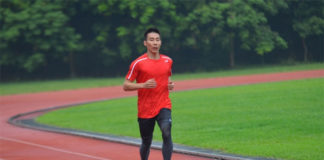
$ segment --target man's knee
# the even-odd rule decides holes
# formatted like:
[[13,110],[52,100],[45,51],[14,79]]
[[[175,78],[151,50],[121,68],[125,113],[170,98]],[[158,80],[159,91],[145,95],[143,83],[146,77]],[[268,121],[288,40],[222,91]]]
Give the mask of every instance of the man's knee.
[[163,138],[167,138],[171,137],[171,123],[165,123],[161,125],[161,130]]
[[142,137],[142,144],[147,145],[145,146],[150,146],[152,142],[152,136],[144,136],[146,137]]

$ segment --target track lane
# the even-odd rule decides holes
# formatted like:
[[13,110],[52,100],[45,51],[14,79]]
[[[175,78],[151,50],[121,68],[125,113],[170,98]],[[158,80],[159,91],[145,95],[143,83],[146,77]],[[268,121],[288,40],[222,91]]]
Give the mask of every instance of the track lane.
[[[34,143],[29,142],[10,138],[0,137],[0,142],[3,146],[7,146],[4,149],[6,150],[2,152],[5,154],[1,156],[7,157],[11,157],[10,153],[16,152],[21,150],[21,148],[28,151],[26,152],[20,152],[18,153],[22,155],[21,157],[28,155],[34,159],[40,157],[40,154],[51,155],[56,159],[90,159],[88,158],[95,160],[109,160],[111,159],[99,157],[91,155],[75,152],[62,149]],[[31,149],[36,150],[39,148],[39,151],[34,152],[30,152]],[[55,153],[57,152],[61,152],[59,154]],[[32,154],[37,153],[36,156]]]

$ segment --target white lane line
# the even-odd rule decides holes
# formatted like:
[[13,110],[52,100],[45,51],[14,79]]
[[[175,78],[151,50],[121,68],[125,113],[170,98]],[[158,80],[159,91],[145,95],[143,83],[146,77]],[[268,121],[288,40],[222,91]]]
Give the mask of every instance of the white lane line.
[[0,139],[8,141],[10,141],[23,144],[29,145],[41,148],[55,151],[60,152],[76,155],[80,156],[94,159],[99,160],[110,160],[110,159],[94,156],[86,154],[70,151],[66,150],[53,147],[37,144],[29,142],[16,139],[8,138],[4,137],[0,137]]

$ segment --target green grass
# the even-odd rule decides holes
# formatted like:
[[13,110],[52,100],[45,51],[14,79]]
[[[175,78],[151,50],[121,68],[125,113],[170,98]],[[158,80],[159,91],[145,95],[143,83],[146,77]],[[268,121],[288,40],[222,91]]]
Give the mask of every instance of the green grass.
[[[117,78],[98,78],[76,79],[58,80],[40,81],[18,82],[0,83],[0,95],[8,95],[15,94],[30,93],[50,91],[65,90],[87,88],[100,87],[122,85],[124,77],[119,77]],[[231,70],[226,70],[211,72],[194,73],[178,74],[173,74],[173,80],[195,79],[200,78],[208,78],[213,77],[228,76],[243,75],[264,73],[279,72],[284,72],[300,70],[324,69],[324,63],[314,63],[312,64],[300,64],[296,65],[274,66],[267,66],[259,67],[261,66],[250,68],[239,68]]]
[[[310,79],[239,86],[170,93],[173,104],[173,110],[172,114],[173,118],[173,139],[175,143],[223,151],[227,153],[231,153],[249,156],[256,156],[292,160],[324,160],[324,78]],[[137,114],[136,101],[136,97],[131,97],[87,104],[76,107],[68,108],[50,112],[38,118],[37,121],[46,124],[95,132],[129,136],[135,137],[139,137],[139,133],[136,118]],[[154,140],[161,140],[161,134],[157,128],[154,134]]]
[[221,77],[228,76],[248,75],[255,74],[271,73],[278,72],[288,72],[302,70],[307,70],[324,69],[324,63],[315,63],[311,64],[306,64],[286,65],[275,65],[263,66],[247,67],[249,68],[243,67],[238,67],[232,70],[222,70],[214,72],[210,72],[192,73],[186,74],[188,73],[182,74],[175,74],[173,78],[173,79],[180,80],[190,79],[205,78]]
[[124,79],[120,78],[86,78],[84,79],[71,79],[59,80],[37,81],[22,82],[2,83],[0,85],[0,95],[10,95],[14,94],[31,93],[43,92],[50,91],[69,90],[73,89],[90,88],[121,85]]

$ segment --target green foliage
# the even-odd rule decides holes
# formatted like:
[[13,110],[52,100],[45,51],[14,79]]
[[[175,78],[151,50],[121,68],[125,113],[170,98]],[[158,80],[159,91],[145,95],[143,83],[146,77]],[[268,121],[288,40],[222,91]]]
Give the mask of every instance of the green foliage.
[[36,68],[40,66],[38,65],[42,65],[45,60],[44,55],[40,53],[36,53],[34,54],[29,57],[28,58],[26,61],[25,65],[24,63],[24,68],[28,71],[30,72],[34,70]]
[[324,1],[296,1],[292,0],[290,1],[291,5],[290,6],[294,7],[291,11],[294,16],[292,26],[294,30],[298,33],[302,40],[304,51],[304,61],[308,61],[308,45],[306,42],[308,38],[308,37],[315,36],[323,36],[324,34],[324,14],[323,10],[324,6]]
[[[319,61],[323,59],[320,48],[319,37],[323,35],[324,25],[323,1],[272,0],[268,1],[258,0],[225,0],[219,1],[145,0],[71,0],[67,1],[59,0],[0,0],[0,66],[4,71],[4,75],[19,76],[40,74],[52,70],[56,72],[62,72],[69,66],[71,75],[75,75],[79,71],[81,75],[90,76],[107,75],[114,76],[125,72],[123,65],[129,65],[130,61],[145,51],[143,44],[143,32],[149,27],[156,27],[160,29],[163,43],[161,53],[167,54],[177,62],[180,71],[201,70],[212,70],[218,68],[224,68],[236,60],[248,64],[245,59],[236,58],[236,52],[242,53],[241,57],[248,55],[253,63],[262,63],[268,59],[277,59],[275,53],[280,49],[287,49],[281,52],[296,52],[300,44],[296,45],[294,34],[298,34],[308,42],[303,45],[310,45],[316,52],[315,60]],[[288,28],[297,31],[285,36],[285,29],[280,28]],[[273,18],[275,17],[287,23],[275,24]],[[259,60],[267,53],[271,54],[270,58]],[[287,58],[287,55],[281,55],[279,62]],[[315,47],[311,46],[310,42],[315,42]],[[62,66],[61,70],[57,69],[56,65]],[[228,57],[232,58],[228,64]],[[280,17],[287,14],[289,17]]]
[[[127,60],[134,55],[138,55],[145,51],[143,46],[141,46],[143,40],[143,32],[149,27],[158,27],[161,31],[170,30],[170,24],[173,21],[166,21],[166,19],[171,19],[173,18],[175,6],[168,1],[161,0],[157,1],[141,0],[125,0],[121,1],[97,1],[94,3],[97,7],[100,13],[103,14],[103,17],[106,21],[95,30],[100,30],[100,34],[95,38],[98,42],[103,44],[101,49],[108,50],[113,50],[118,53],[120,53],[120,58]],[[120,23],[112,24],[106,22],[111,22],[118,19]],[[116,44],[117,47],[109,45],[105,45],[106,42]],[[163,33],[163,38],[168,38],[168,34]],[[118,42],[111,42],[111,39],[116,39]]]
[[[261,26],[263,27],[259,27],[256,31],[256,35],[252,41],[251,41],[247,43],[259,42],[254,45],[256,45],[255,50],[258,54],[263,55],[264,53],[268,53],[275,49],[276,48],[287,48],[287,44],[286,41],[275,32],[271,31],[271,29],[267,26]],[[245,40],[248,41],[248,39]]]
[[[187,20],[194,27],[191,27],[192,34],[198,34],[195,36],[206,36],[214,39],[214,43],[218,43],[221,42],[222,46],[230,50],[231,46],[231,39],[239,39],[241,44],[241,48],[248,50],[254,49],[257,53],[262,55],[271,51],[277,47],[281,47],[286,48],[287,46],[285,40],[276,33],[271,30],[267,23],[266,13],[269,12],[274,15],[281,8],[287,7],[287,4],[283,1],[270,2],[266,1],[247,1],[235,0],[233,1],[220,2],[212,1],[202,7],[193,8],[195,10],[188,15]],[[202,33],[201,34],[202,28],[207,28],[208,30]],[[207,25],[211,25],[211,27],[205,26]],[[264,10],[260,10],[261,7]]]
[[295,17],[293,22],[293,26],[294,30],[298,32],[298,33],[301,37],[305,38],[312,35],[323,35],[324,33],[324,14],[323,10],[324,6],[324,2],[322,1],[309,1],[311,2],[305,1],[292,1],[292,6],[296,6],[296,9],[293,10],[294,12]]
[[79,41],[82,37],[78,34],[76,34],[74,28],[68,26],[69,17],[64,12],[64,4],[61,0],[53,1],[46,1],[42,0],[30,1],[17,0],[13,1],[2,0],[0,10],[1,16],[0,22],[2,23],[0,33],[0,39],[2,43],[0,47],[2,51],[0,65],[12,65],[20,67],[30,72],[31,72],[45,65],[50,58],[56,57],[60,57],[63,59],[66,57],[68,52],[80,50],[81,45]]

